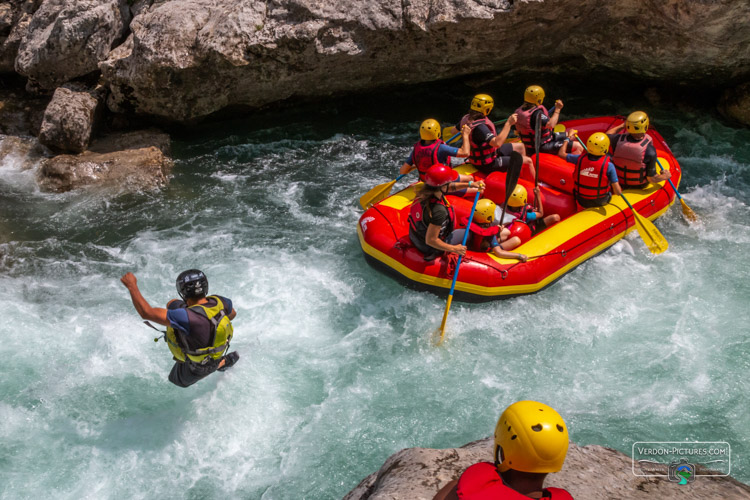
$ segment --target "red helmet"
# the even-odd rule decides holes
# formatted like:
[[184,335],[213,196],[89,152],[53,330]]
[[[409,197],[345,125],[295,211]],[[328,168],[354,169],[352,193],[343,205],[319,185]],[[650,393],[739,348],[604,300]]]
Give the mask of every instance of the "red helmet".
[[435,187],[440,187],[445,185],[458,179],[460,175],[456,171],[445,165],[438,163],[429,168],[425,174],[425,183],[430,186]]

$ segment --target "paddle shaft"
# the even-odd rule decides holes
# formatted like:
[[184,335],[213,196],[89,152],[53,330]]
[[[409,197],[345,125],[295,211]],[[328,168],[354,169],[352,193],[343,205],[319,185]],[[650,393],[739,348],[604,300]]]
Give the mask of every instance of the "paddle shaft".
[[534,140],[535,152],[535,187],[538,187],[539,181],[539,158],[541,143],[541,116],[537,114],[537,120],[535,126],[535,136]]
[[[462,261],[463,255],[459,255],[450,290],[440,329],[440,339],[438,344],[442,343],[444,336],[446,323],[450,308],[459,271],[460,265]],[[480,196],[480,192],[477,191],[469,217],[469,221],[465,230],[462,242],[462,245],[465,246],[467,241],[470,230],[470,226],[476,206]]]

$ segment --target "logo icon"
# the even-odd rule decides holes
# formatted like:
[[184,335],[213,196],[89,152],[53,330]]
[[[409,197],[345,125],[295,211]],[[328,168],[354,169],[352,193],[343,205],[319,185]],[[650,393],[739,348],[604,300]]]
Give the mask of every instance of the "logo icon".
[[361,225],[363,232],[366,232],[367,230],[367,226],[368,222],[374,221],[375,219],[374,217],[368,216],[361,221]]
[[687,462],[687,459],[682,459],[678,462],[673,462],[669,465],[668,472],[668,477],[669,481],[676,482],[680,485],[685,485],[695,480],[695,465]]

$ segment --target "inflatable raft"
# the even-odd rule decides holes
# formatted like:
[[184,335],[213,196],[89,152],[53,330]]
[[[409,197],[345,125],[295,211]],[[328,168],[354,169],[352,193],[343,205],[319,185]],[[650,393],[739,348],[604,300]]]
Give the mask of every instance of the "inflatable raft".
[[[573,195],[573,165],[556,156],[542,153],[539,159],[539,184],[545,215],[560,214],[561,221],[537,234],[512,251],[529,255],[527,262],[499,258],[490,253],[468,252],[462,261],[454,293],[455,301],[480,302],[534,293],[550,285],[588,259],[602,252],[636,228],[633,214],[623,199],[615,195],[607,206],[578,211]],[[452,283],[455,259],[445,255],[428,262],[409,240],[408,231],[409,209],[415,195],[415,183],[368,208],[360,217],[357,229],[362,250],[368,263],[412,288],[447,295]],[[661,216],[675,201],[675,192],[668,182],[649,185],[642,189],[624,191],[626,198],[640,215],[651,220]],[[505,174],[498,171],[485,177],[468,163],[456,168],[461,174],[473,174],[476,179],[485,179],[487,187],[483,195],[501,206],[505,196]],[[564,122],[565,127],[576,129],[584,143],[592,133],[605,130],[622,122],[623,117],[599,117]],[[673,184],[678,187],[681,179],[681,169],[661,135],[651,128],[648,133],[652,138],[661,166],[671,171]],[[464,227],[474,200],[448,195],[448,199],[455,209],[459,228]],[[519,181],[528,191],[528,203],[533,204],[534,179],[524,170]]]

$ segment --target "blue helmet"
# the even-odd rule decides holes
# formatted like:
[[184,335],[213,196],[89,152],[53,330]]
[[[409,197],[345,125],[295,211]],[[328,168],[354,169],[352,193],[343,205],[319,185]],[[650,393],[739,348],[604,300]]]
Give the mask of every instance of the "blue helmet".
[[195,269],[192,269],[181,272],[176,280],[176,287],[179,295],[183,300],[187,300],[189,298],[198,298],[205,297],[208,292],[208,281],[205,275],[202,271]]

